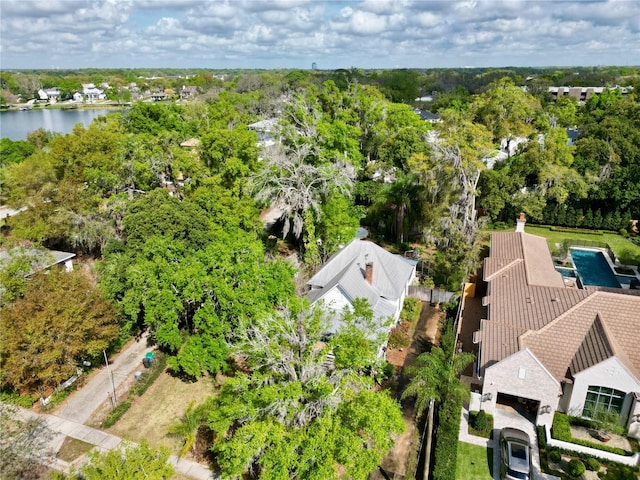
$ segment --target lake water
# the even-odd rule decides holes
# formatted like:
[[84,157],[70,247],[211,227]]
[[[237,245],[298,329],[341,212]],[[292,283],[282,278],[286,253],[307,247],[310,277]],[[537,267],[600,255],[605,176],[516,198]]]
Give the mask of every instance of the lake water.
[[98,116],[121,111],[116,109],[65,110],[59,109],[35,109],[26,111],[0,111],[0,137],[7,137],[13,140],[26,140],[28,133],[35,130],[42,128],[49,131],[64,133],[68,133],[72,131],[76,124],[81,123],[87,127]]

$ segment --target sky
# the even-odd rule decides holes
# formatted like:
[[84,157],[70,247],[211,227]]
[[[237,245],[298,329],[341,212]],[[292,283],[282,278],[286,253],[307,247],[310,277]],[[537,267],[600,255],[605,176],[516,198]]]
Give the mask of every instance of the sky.
[[356,68],[429,68],[452,67],[639,65],[640,65],[640,0],[571,1],[567,0],[240,0],[0,0],[0,69],[99,68],[167,67],[220,69],[233,68],[311,68],[314,62],[319,69]]

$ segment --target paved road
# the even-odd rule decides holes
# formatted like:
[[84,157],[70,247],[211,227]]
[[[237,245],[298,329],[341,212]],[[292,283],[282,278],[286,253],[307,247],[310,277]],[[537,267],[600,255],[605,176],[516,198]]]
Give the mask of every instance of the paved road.
[[[103,365],[100,371],[82,388],[67,398],[55,412],[55,416],[82,424],[86,423],[97,408],[112,394],[113,388],[106,367]],[[148,333],[144,333],[138,340],[134,340],[126,346],[110,364],[110,368],[113,375],[113,379],[117,389],[135,370],[142,369],[142,360],[146,352],[150,351],[154,348],[147,346]]]
[[[44,421],[54,434],[49,443],[49,448],[54,453],[58,451],[62,442],[66,436],[78,439],[94,445],[102,452],[121,447],[122,439],[103,431],[92,428],[73,421],[61,418],[55,415],[39,414],[23,409],[19,409],[18,414],[22,419],[33,418],[39,418]],[[220,478],[203,465],[184,459],[180,459],[172,455],[169,459],[169,463],[173,465],[176,471],[197,480],[211,480]],[[53,469],[69,472],[71,464],[53,456],[50,461]],[[74,467],[80,466],[74,463]]]

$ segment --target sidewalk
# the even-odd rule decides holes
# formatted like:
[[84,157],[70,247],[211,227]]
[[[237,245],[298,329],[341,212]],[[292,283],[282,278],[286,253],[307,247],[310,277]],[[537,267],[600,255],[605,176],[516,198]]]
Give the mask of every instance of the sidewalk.
[[[98,373],[82,388],[67,398],[55,412],[55,416],[82,424],[88,421],[93,413],[109,396],[113,391],[111,380],[104,364]],[[118,353],[110,367],[116,388],[127,379],[129,375],[137,369],[142,369],[142,360],[146,353],[154,349],[147,346],[148,333],[146,332],[138,339],[133,341],[122,351]]]
[[[22,419],[39,418],[56,434],[49,443],[52,452],[57,452],[65,435],[94,445],[101,451],[108,451],[121,446],[123,440],[119,437],[110,434],[55,415],[39,414],[23,409],[19,409],[18,414]],[[173,455],[169,459],[169,463],[173,465],[176,471],[197,480],[209,480],[221,478],[204,465],[184,459],[179,459]],[[54,456],[51,461],[53,468],[68,472],[72,464],[59,459]],[[74,462],[74,467],[79,465]]]

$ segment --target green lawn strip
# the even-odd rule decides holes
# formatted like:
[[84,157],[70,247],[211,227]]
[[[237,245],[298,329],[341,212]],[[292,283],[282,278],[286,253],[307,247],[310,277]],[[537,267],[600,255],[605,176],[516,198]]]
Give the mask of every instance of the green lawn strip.
[[491,472],[493,461],[493,449],[462,442],[458,442],[458,448],[456,468],[456,480],[492,480],[492,476]]

